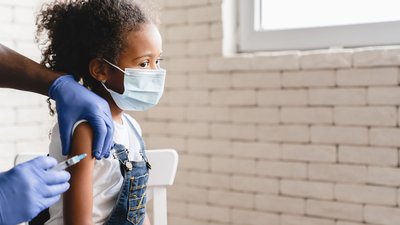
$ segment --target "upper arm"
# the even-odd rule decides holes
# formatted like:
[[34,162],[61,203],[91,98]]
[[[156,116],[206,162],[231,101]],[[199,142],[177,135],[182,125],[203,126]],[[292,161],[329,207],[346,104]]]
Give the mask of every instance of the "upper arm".
[[67,169],[71,173],[70,188],[63,196],[64,224],[68,225],[75,224],[84,225],[89,224],[93,224],[92,220],[93,198],[93,172],[95,159],[92,157],[92,153],[93,131],[88,123],[85,122],[78,125],[74,132],[71,145],[70,156],[86,153],[87,157],[77,164]]

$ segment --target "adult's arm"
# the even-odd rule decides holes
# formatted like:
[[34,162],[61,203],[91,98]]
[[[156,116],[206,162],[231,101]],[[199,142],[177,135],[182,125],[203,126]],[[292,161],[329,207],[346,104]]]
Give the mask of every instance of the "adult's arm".
[[93,150],[94,155],[98,160],[104,156],[108,157],[111,146],[112,146],[113,126],[111,114],[109,107],[106,101],[77,83],[71,75],[67,75],[47,69],[33,61],[0,44],[0,87],[12,88],[47,95],[56,101],[57,105],[57,110],[62,144],[63,154],[68,156],[70,149],[70,145],[73,125],[78,121],[83,119],[88,121],[94,130],[94,135]]
[[0,87],[4,87],[16,89],[33,92],[44,95],[48,95],[48,91],[52,83],[58,78],[62,75],[62,73],[54,71],[47,69],[35,62],[10,49],[5,46],[0,44]]

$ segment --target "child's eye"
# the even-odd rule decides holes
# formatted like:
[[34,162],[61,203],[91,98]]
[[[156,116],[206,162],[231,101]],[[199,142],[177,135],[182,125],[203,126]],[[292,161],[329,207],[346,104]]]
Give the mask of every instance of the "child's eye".
[[161,61],[164,59],[160,58],[156,60],[156,65],[160,66],[161,62]]
[[141,62],[143,63],[139,64],[140,67],[145,68],[149,66],[149,62],[148,61],[144,61],[146,62]]

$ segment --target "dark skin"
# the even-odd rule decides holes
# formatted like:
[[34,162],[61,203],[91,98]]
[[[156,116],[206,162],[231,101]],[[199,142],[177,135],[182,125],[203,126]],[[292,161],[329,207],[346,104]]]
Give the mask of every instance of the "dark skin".
[[53,82],[62,75],[62,73],[50,70],[29,59],[6,47],[0,44],[0,87],[4,87],[27,91],[33,92],[47,96],[49,88]]
[[[64,195],[64,224],[71,225],[93,225],[92,217],[93,203],[92,199],[93,193],[93,181],[92,177],[93,173],[95,159],[92,157],[87,157],[75,166],[70,168],[69,171],[71,173],[70,188]],[[157,28],[154,24],[143,24],[140,30],[129,32],[126,36],[126,50],[120,53],[119,60],[116,65],[121,68],[155,69],[159,68],[159,64],[162,46],[161,36]],[[93,88],[93,91],[105,99],[109,104],[114,122],[122,123],[122,119],[123,111],[115,103],[108,92],[103,87],[100,82],[105,81],[107,87],[119,93],[123,93],[124,89],[123,81],[124,75],[121,71],[111,66],[101,59],[97,58],[90,61],[89,68],[90,74],[100,83]],[[86,123],[81,123],[74,131],[72,145],[70,156],[85,153],[91,156],[91,149],[93,137],[93,132],[90,126]],[[150,222],[146,214],[144,225],[150,225]]]

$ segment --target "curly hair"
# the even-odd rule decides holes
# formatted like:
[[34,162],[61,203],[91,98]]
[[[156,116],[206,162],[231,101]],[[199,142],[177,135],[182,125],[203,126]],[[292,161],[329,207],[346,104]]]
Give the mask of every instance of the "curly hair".
[[148,23],[157,23],[145,6],[134,0],[56,0],[43,6],[36,20],[37,29],[36,36],[36,40],[42,47],[42,59],[41,64],[53,70],[65,72],[69,74],[73,74],[77,81],[82,80],[84,85],[89,88],[96,81],[90,76],[88,68],[89,62],[96,57],[105,58],[114,63],[118,62],[119,54],[124,49],[126,34],[131,31],[140,30],[141,25]]

